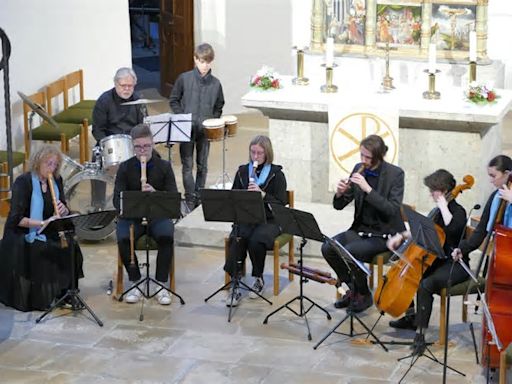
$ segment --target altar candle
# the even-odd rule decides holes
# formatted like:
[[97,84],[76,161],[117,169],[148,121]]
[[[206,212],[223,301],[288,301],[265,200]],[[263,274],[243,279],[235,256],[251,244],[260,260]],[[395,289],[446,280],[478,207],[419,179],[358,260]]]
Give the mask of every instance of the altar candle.
[[334,59],[334,38],[330,37],[328,37],[326,41],[325,61],[327,67],[333,67]]
[[474,31],[470,31],[469,36],[469,61],[472,62],[476,62],[477,60],[477,39],[476,32]]
[[435,73],[436,71],[436,44],[434,43],[430,43],[429,46],[429,52],[428,56],[429,58],[428,65],[428,69],[430,73]]

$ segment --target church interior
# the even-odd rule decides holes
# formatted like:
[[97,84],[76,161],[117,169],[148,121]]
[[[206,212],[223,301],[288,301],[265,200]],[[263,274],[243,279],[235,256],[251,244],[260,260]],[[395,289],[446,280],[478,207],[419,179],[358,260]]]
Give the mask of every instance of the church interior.
[[[178,74],[193,69],[193,47],[206,41],[216,50],[211,72],[222,84],[225,102],[222,114],[235,117],[234,131],[211,140],[205,189],[231,189],[239,165],[247,164],[251,139],[260,134],[272,140],[275,164],[281,165],[294,200],[290,207],[313,215],[323,236],[331,237],[350,228],[356,211],[352,203],[342,210],[332,208],[337,181],[348,177],[360,159],[359,144],[368,134],[381,135],[388,149],[385,161],[403,169],[405,176],[404,202],[426,216],[434,205],[424,186],[424,177],[442,167],[452,172],[458,185],[473,180],[457,200],[470,216],[467,221],[468,232],[477,226],[487,198],[495,190],[489,182],[487,164],[496,155],[512,156],[512,54],[505,38],[512,33],[512,8],[501,0],[244,0],[194,0],[140,0],[52,0],[48,2],[4,0],[0,14],[1,62],[0,103],[0,229],[3,234],[9,208],[11,183],[28,169],[28,154],[44,144],[29,135],[32,125],[45,123],[36,110],[41,103],[50,116],[64,110],[68,100],[49,101],[46,94],[69,73],[80,73],[80,86],[75,87],[69,100],[95,100],[113,85],[113,73],[120,67],[132,67],[138,78],[135,90],[145,100],[149,117],[173,113],[168,100]],[[240,304],[230,307],[230,290],[219,290],[228,278],[223,269],[232,222],[207,219],[202,205],[191,208],[182,200],[179,217],[174,219],[174,256],[171,269],[172,304],[162,306],[152,297],[130,305],[120,295],[130,284],[119,258],[114,220],[97,233],[77,236],[83,256],[84,278],[79,280],[79,294],[89,308],[57,308],[41,319],[42,311],[20,311],[0,303],[0,378],[4,383],[340,383],[512,383],[512,350],[510,330],[493,332],[486,319],[485,294],[435,294],[430,324],[425,330],[426,350],[417,356],[412,353],[413,330],[392,328],[387,324],[395,318],[374,305],[358,314],[333,305],[350,287],[336,283],[336,275],[322,256],[322,241],[299,236],[266,254],[262,298],[253,299],[244,289]],[[78,122],[74,135],[47,139],[64,151],[68,167],[63,181],[75,184],[67,201],[81,214],[87,213],[93,180],[106,180],[108,195],[114,190],[114,178],[89,165],[95,144],[91,131],[94,121]],[[178,191],[185,195],[178,141],[170,145],[156,144],[156,152],[172,165]],[[377,256],[368,267],[370,288],[374,293],[395,261],[379,265]],[[288,264],[301,262],[316,273],[305,278],[291,272]],[[484,100],[470,100],[470,87],[487,87]],[[482,250],[472,251],[469,266],[474,273],[479,267]],[[157,253],[154,247],[148,254],[150,276],[154,275]],[[493,318],[502,319],[501,309],[512,309],[512,301],[503,300]],[[252,286],[250,261],[242,282]],[[265,76],[277,81],[265,86],[256,80]],[[146,261],[146,250],[137,250],[139,262]],[[495,336],[505,341],[497,351]],[[490,349],[496,350],[491,364]]]

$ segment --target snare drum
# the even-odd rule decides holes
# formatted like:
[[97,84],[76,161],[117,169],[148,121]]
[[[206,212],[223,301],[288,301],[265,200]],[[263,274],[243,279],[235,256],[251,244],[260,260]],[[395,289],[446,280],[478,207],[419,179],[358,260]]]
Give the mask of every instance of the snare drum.
[[123,134],[117,134],[115,135],[107,136],[100,141],[102,164],[103,168],[108,171],[113,169],[115,170],[120,163],[134,156],[132,140],[131,136]]
[[76,174],[83,170],[84,168],[83,166],[68,156],[64,155],[62,155],[62,162],[60,170],[60,174],[63,180],[66,181],[68,180]]
[[203,121],[203,125],[206,137],[210,141],[219,141],[223,139],[224,133],[225,123],[223,119],[208,119]]
[[237,131],[237,117],[233,115],[226,115],[221,117],[224,120],[226,129],[227,129],[227,135],[228,137],[232,137],[236,135]]

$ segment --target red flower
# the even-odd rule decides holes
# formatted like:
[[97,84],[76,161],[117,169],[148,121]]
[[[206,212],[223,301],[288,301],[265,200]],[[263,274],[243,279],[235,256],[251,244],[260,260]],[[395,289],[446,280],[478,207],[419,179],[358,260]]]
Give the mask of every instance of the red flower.
[[496,99],[496,95],[494,91],[489,91],[488,93],[487,100],[490,102],[494,101]]

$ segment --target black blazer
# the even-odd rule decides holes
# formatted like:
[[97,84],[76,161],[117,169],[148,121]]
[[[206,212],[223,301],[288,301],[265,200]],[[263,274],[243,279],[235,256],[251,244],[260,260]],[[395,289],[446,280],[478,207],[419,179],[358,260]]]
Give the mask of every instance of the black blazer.
[[[381,166],[380,174],[377,187],[367,194],[361,190],[358,186],[353,184],[342,196],[333,198],[333,205],[335,209],[341,210],[353,200],[355,204],[354,221],[350,229],[360,231],[359,225],[361,216],[366,205],[370,205],[374,207],[376,213],[372,219],[371,227],[373,234],[393,234],[405,229],[400,212],[400,207],[403,201],[404,187],[404,173],[402,169],[384,161]],[[353,172],[354,172],[359,165],[355,165]]]

